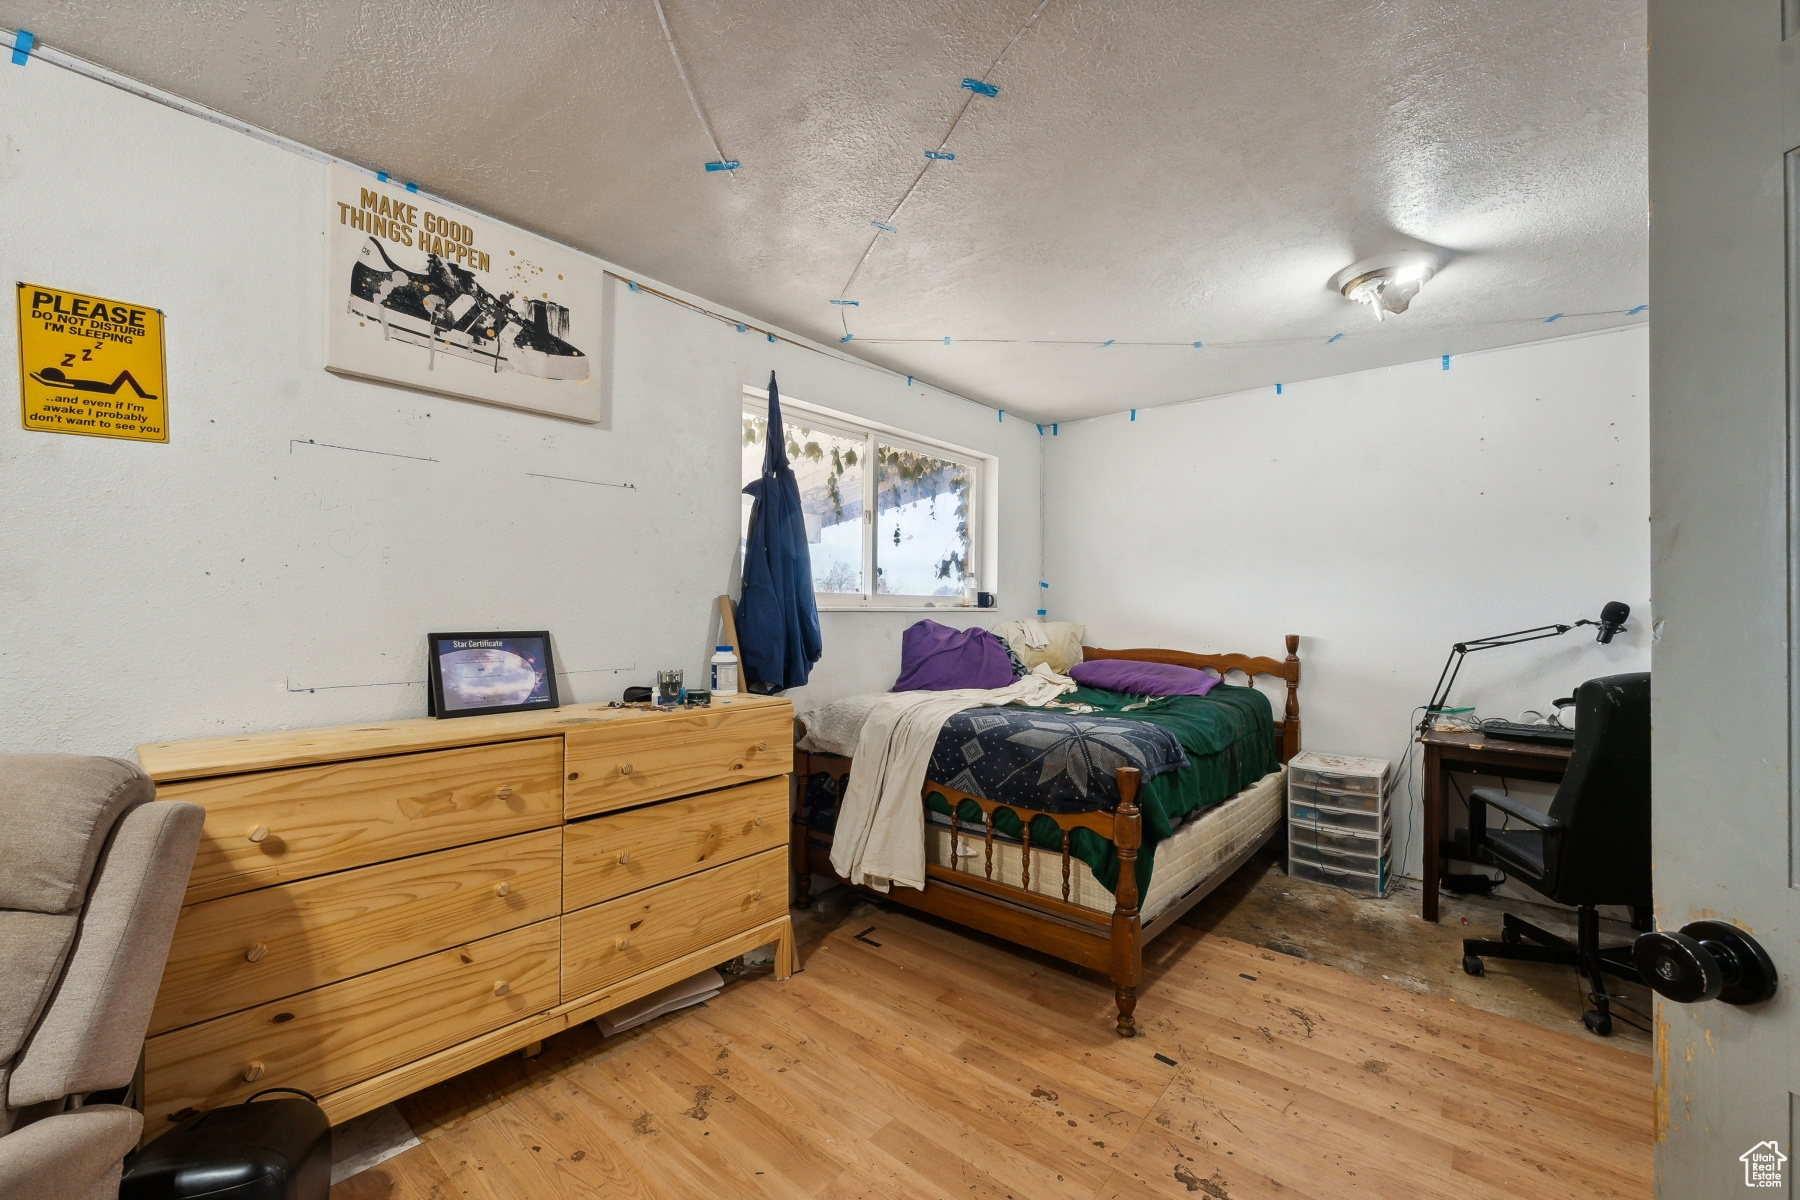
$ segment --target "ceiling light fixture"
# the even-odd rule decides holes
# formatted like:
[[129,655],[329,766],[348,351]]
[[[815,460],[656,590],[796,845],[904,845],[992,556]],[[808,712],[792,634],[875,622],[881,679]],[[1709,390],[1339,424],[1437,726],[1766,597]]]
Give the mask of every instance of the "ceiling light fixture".
[[1438,267],[1437,258],[1427,251],[1409,250],[1364,259],[1342,270],[1332,277],[1328,285],[1348,299],[1369,305],[1378,321],[1387,313],[1404,313],[1422,285],[1434,275]]

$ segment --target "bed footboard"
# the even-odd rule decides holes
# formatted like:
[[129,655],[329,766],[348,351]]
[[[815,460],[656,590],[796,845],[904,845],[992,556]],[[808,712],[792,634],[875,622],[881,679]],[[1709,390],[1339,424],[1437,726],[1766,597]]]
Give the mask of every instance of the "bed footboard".
[[[1116,1031],[1123,1037],[1136,1036],[1135,1009],[1142,972],[1143,935],[1135,860],[1142,843],[1142,812],[1137,800],[1141,775],[1135,767],[1117,769],[1120,802],[1115,812],[1053,813],[1001,803],[928,782],[924,794],[941,793],[952,807],[950,865],[928,864],[926,889],[894,888],[883,898],[926,911],[1108,974],[1115,987]],[[1114,844],[1121,861],[1111,917],[1073,902],[1070,834],[1080,827],[1088,829]],[[1062,831],[1060,898],[1031,890],[1032,855],[1030,825],[1037,816],[1049,817]],[[792,861],[797,906],[808,904],[813,869],[829,871],[828,848],[816,845],[804,820],[804,789],[793,819]],[[994,815],[1003,808],[1021,821],[1019,886],[995,877]],[[796,751],[796,774],[803,790],[817,773],[832,776],[840,793],[853,761],[844,757]],[[980,866],[960,867],[964,837],[981,839]],[[959,813],[967,800],[983,814],[979,826],[963,821]]]

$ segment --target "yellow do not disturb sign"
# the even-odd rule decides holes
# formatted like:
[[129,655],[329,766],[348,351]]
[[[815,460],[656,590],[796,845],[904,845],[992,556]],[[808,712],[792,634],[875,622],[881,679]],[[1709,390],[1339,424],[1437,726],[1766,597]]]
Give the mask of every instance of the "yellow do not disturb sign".
[[152,306],[126,303],[77,292],[20,282],[17,289],[22,425],[27,430],[160,442],[168,441],[163,319],[160,311]]

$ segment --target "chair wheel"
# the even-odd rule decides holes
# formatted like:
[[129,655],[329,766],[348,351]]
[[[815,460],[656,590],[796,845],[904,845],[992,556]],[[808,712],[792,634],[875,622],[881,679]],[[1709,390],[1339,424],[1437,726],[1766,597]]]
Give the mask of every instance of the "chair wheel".
[[1462,964],[1465,973],[1472,976],[1482,976],[1485,970],[1484,963],[1479,957],[1472,955],[1465,955]]
[[1504,944],[1513,945],[1517,945],[1522,942],[1522,938],[1517,930],[1509,926],[1505,926],[1502,930],[1501,935],[1501,939]]
[[1610,1015],[1604,1015],[1597,1012],[1584,1012],[1583,1017],[1583,1024],[1592,1032],[1599,1036],[1606,1037],[1611,1035],[1613,1031]]

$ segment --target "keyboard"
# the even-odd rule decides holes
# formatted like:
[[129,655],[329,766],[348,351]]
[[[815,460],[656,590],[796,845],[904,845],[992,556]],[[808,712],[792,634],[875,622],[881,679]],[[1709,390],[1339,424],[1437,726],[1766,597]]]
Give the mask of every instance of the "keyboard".
[[1529,724],[1498,720],[1490,720],[1481,722],[1481,733],[1492,737],[1507,740],[1565,746],[1572,746],[1575,740],[1575,731],[1564,727],[1542,724]]

